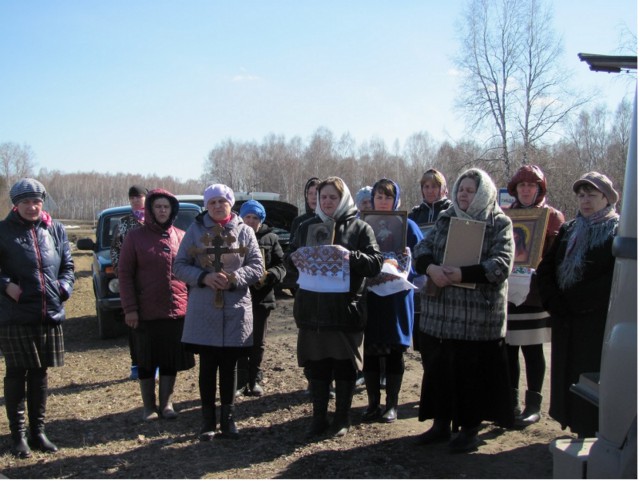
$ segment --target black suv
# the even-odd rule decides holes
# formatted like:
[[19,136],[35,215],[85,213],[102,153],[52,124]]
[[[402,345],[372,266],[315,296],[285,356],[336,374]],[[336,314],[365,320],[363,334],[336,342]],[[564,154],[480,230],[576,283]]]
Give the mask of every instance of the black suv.
[[[90,250],[94,252],[92,267],[93,288],[96,299],[96,309],[98,321],[99,337],[103,339],[114,337],[124,333],[124,315],[120,303],[118,279],[115,275],[111,264],[110,251],[112,236],[122,217],[131,213],[130,205],[104,209],[98,216],[96,231],[96,241],[86,238],[77,240],[77,247],[81,250]],[[185,231],[202,210],[198,205],[181,202],[178,215],[174,224],[177,227]]]

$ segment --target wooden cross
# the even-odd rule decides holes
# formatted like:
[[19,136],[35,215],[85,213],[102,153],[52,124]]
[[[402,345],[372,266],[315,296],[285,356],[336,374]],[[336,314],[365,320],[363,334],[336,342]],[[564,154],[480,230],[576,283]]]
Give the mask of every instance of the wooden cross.
[[[206,231],[200,239],[204,247],[197,247],[193,246],[188,249],[188,253],[197,260],[202,268],[211,272],[223,272],[224,265],[222,261],[222,254],[237,253],[241,255],[245,255],[247,248],[243,246],[236,248],[227,247],[236,242],[236,238],[230,234],[225,234],[224,228],[217,224],[211,230],[213,233]],[[214,305],[221,309],[224,305],[223,292],[217,288]]]

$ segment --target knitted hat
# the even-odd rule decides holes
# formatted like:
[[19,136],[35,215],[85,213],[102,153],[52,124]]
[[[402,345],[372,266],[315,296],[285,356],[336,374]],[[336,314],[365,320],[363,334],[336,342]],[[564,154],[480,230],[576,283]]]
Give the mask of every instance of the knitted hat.
[[35,179],[29,178],[22,178],[13,185],[10,190],[10,197],[13,204],[16,205],[25,199],[34,198],[44,200],[46,196],[46,192],[42,183]]
[[615,205],[619,199],[619,194],[613,187],[611,180],[606,176],[597,172],[594,171],[583,174],[577,181],[574,182],[573,187],[574,192],[577,193],[581,185],[590,185],[605,195],[609,204]]
[[355,198],[356,207],[360,208],[360,204],[365,200],[371,200],[372,191],[372,187],[370,186],[366,186],[362,188],[356,193]]
[[132,185],[129,189],[128,193],[128,197],[142,196],[142,195],[146,196],[148,192],[148,189],[139,185]]
[[259,218],[261,223],[265,221],[266,215],[266,211],[264,207],[261,203],[257,201],[252,199],[247,201],[243,203],[240,209],[240,216],[244,217],[248,214],[253,214]]
[[227,200],[232,207],[235,202],[235,198],[232,189],[227,186],[223,184],[212,184],[205,189],[203,195],[205,208],[209,201],[214,198],[223,198]]

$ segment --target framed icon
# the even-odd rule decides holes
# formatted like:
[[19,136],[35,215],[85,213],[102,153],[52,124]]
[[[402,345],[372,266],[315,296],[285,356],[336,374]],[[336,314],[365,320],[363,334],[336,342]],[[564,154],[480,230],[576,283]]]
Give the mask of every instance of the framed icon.
[[361,211],[360,217],[372,227],[379,247],[382,252],[404,252],[406,247],[407,227],[407,211]]
[[531,209],[509,209],[505,210],[505,214],[511,218],[513,225],[513,235],[515,246],[514,265],[533,268],[537,268],[542,256],[549,214],[549,209],[545,208],[533,208]]

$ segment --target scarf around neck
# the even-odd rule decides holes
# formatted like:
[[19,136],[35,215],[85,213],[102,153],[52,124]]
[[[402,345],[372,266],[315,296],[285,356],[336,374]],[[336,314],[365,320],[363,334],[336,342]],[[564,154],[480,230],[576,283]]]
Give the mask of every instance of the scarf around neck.
[[582,279],[585,267],[585,258],[588,251],[601,246],[616,233],[618,216],[613,205],[608,206],[588,217],[584,217],[581,213],[577,214],[574,226],[567,243],[567,248],[563,259],[557,268],[558,286],[564,290],[574,285]]

